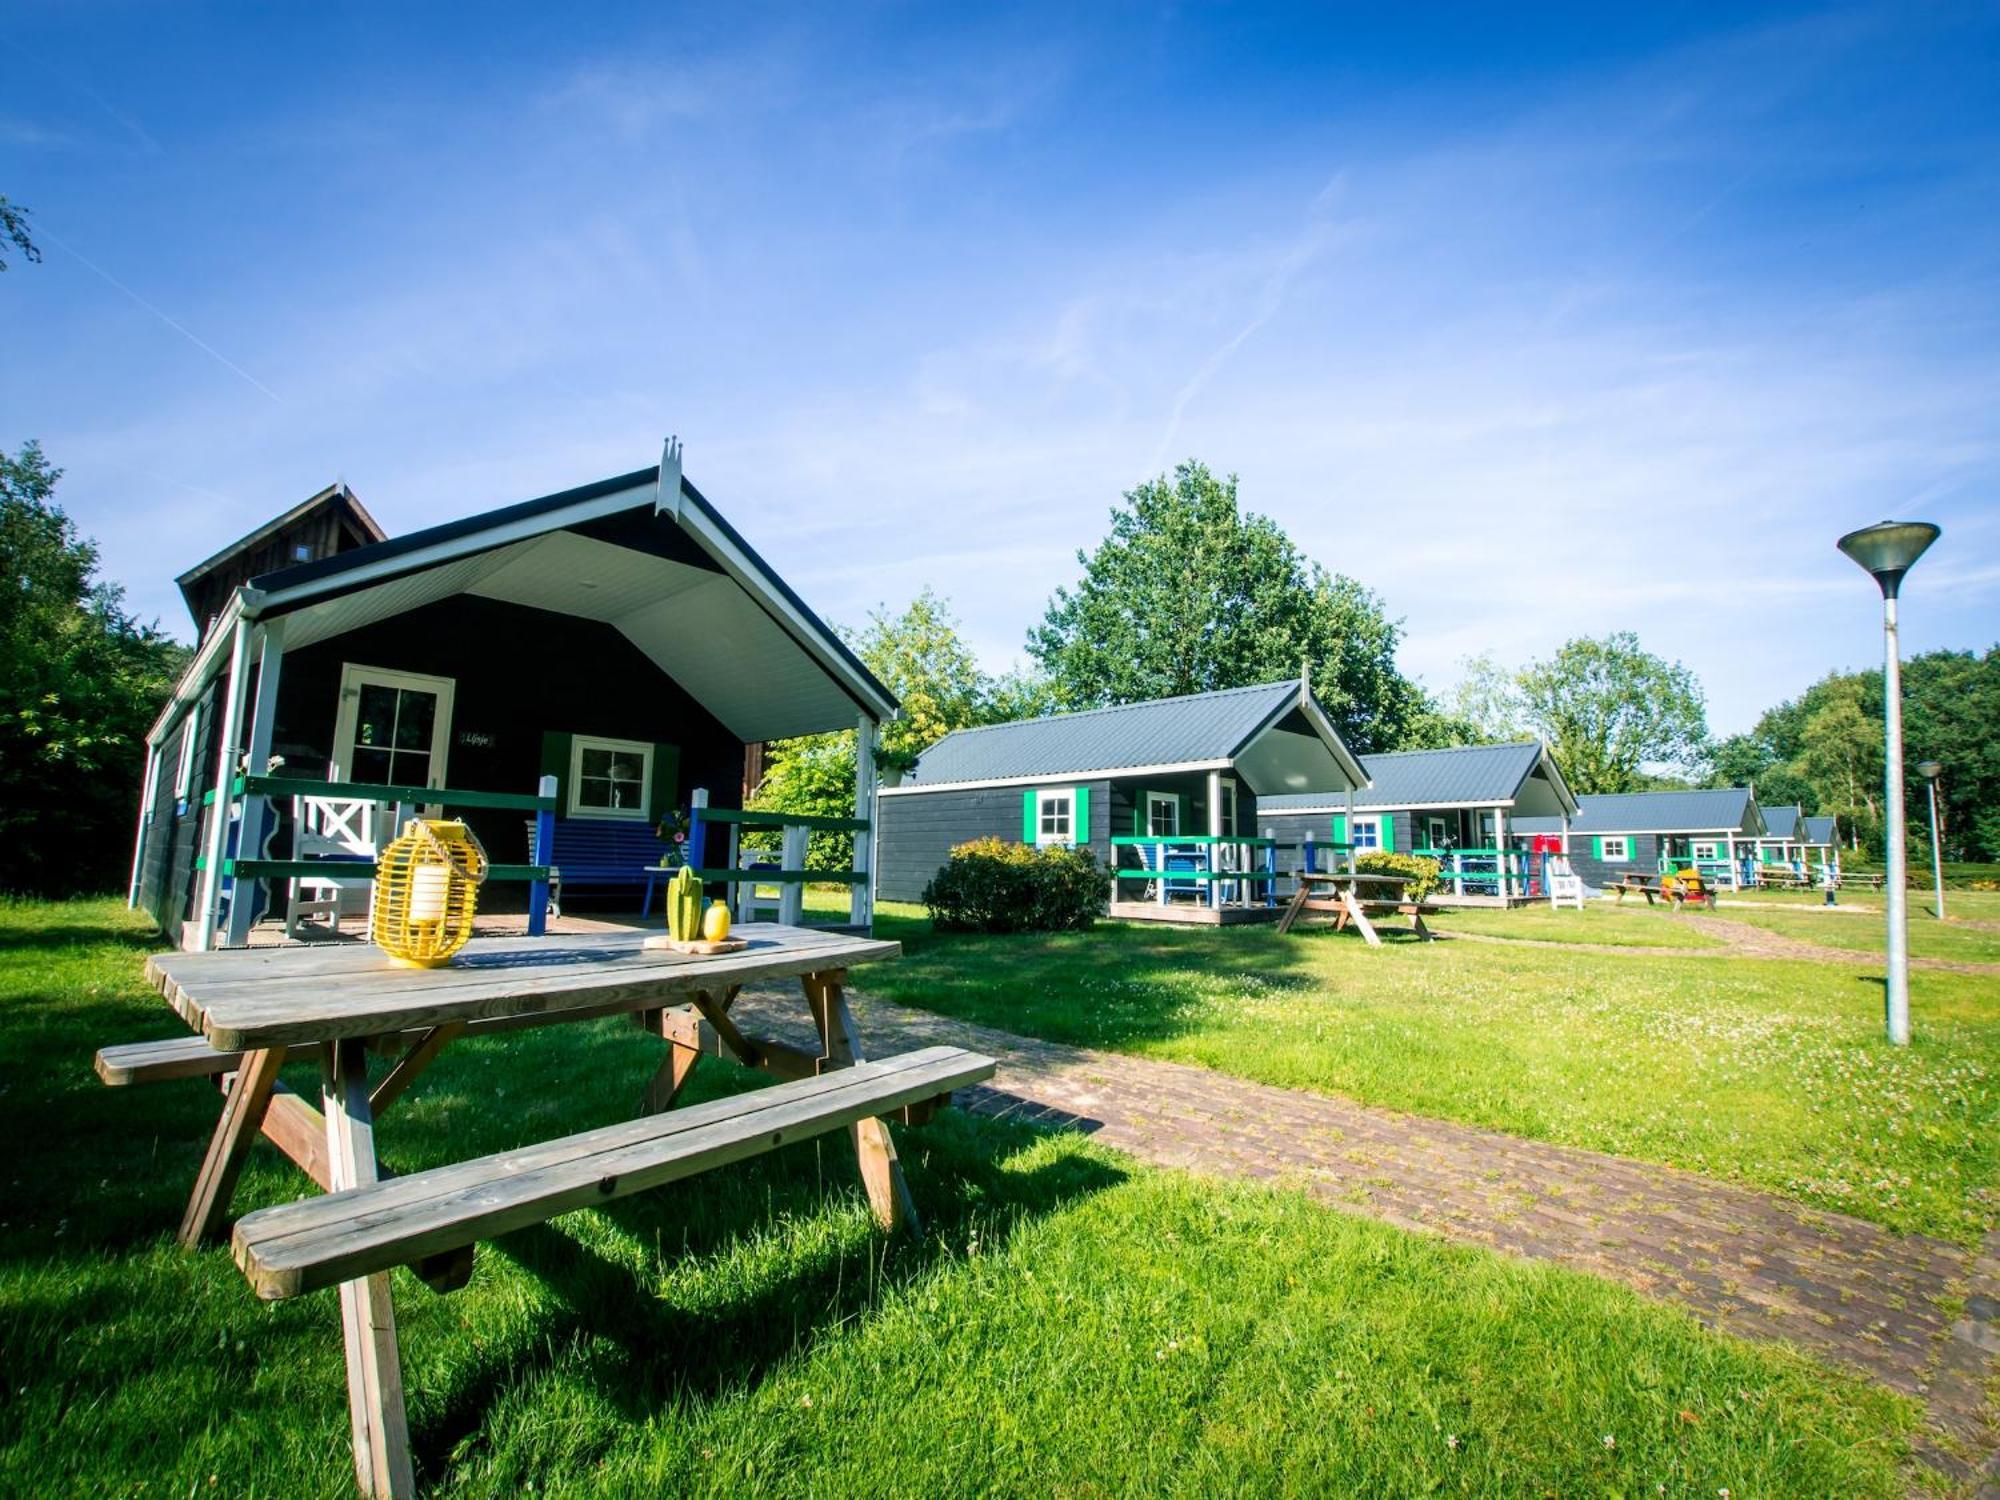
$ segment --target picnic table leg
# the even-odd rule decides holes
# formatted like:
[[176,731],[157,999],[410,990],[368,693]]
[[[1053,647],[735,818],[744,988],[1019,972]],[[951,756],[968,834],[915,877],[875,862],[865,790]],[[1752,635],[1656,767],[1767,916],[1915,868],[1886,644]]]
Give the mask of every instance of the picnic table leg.
[[1351,888],[1343,898],[1345,911],[1349,922],[1357,927],[1368,944],[1372,946],[1381,946],[1381,940],[1366,915]]
[[[865,1188],[877,1223],[886,1231],[919,1228],[919,1219],[885,1120],[868,1117],[849,1127]],[[843,993],[844,970],[801,976],[829,1068],[849,1067],[863,1060],[861,1044]]]
[[224,1100],[223,1108],[179,1231],[180,1244],[190,1249],[221,1234],[231,1197],[251,1143],[257,1138],[287,1050],[280,1047],[245,1054]]
[[[413,1497],[415,1493],[389,1272],[379,1272],[339,1287],[346,1361],[355,1472],[361,1491],[372,1497]],[[323,1112],[326,1121],[330,1179],[333,1191],[371,1184],[378,1180],[366,1067],[367,1051],[363,1040],[345,1040],[327,1045],[323,1071]]]
[[1297,888],[1279,922],[1277,931],[1281,934],[1287,933],[1297,921],[1303,910],[1310,893],[1310,886],[1303,878],[1303,873]]

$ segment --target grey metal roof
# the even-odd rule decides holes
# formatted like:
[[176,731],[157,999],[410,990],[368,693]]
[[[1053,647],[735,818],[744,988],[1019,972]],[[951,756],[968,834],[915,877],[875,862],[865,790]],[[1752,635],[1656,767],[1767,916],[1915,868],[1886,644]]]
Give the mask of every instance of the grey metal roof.
[[1810,815],[1803,819],[1804,831],[1803,840],[1806,844],[1816,846],[1831,846],[1835,842],[1837,834],[1836,818],[1832,815]]
[[[1355,793],[1356,807],[1415,807],[1473,803],[1508,803],[1534,770],[1542,750],[1539,742],[1529,742],[1364,755],[1360,760],[1373,785]],[[1313,792],[1259,797],[1258,810],[1262,812],[1316,811],[1345,806],[1344,793]]]
[[[1748,788],[1724,788],[1591,795],[1579,797],[1579,813],[1569,826],[1574,835],[1663,833],[1677,834],[1731,831],[1753,836],[1763,830],[1759,808]],[[1513,831],[1523,834],[1560,832],[1560,819],[1544,817],[1523,817],[1512,820]]]
[[1075,776],[1142,767],[1231,760],[1257,733],[1299,699],[1300,683],[1296,680],[1071,713],[953,732],[922,752],[905,785],[928,786],[1035,776]]
[[1766,806],[1761,808],[1769,838],[1777,839],[1792,839],[1798,835],[1802,809],[1798,804],[1773,807]]

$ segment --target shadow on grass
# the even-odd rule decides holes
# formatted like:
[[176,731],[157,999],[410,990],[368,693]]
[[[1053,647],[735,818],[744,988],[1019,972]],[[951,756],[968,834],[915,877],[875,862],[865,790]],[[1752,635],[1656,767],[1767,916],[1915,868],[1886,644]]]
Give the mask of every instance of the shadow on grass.
[[[843,1135],[824,1137],[816,1151],[795,1150],[595,1209],[624,1245],[652,1246],[638,1270],[553,1224],[537,1225],[481,1247],[541,1281],[560,1305],[510,1350],[466,1369],[440,1409],[411,1433],[420,1473],[438,1476],[464,1460],[505,1390],[559,1367],[582,1378],[629,1422],[644,1423],[674,1400],[708,1401],[757,1385],[779,1364],[846,1326],[956,1257],[973,1235],[991,1247],[1023,1225],[1125,1180],[1125,1172],[1097,1156],[1056,1155],[1024,1171],[1007,1163],[1042,1137],[1042,1129],[951,1112],[921,1130],[898,1131],[899,1147],[925,1222],[919,1233],[889,1240],[871,1230],[803,1234],[774,1274],[745,1273],[713,1295],[733,1258],[768,1264],[757,1243],[837,1206],[852,1210],[861,1202],[857,1167]],[[676,1284],[683,1268],[699,1285]]]

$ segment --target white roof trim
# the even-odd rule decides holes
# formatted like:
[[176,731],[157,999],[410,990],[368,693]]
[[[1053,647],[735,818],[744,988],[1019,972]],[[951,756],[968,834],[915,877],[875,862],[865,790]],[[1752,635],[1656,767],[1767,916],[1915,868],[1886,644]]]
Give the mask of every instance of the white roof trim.
[[1299,687],[1297,706],[1303,711],[1356,791],[1373,786],[1372,781],[1311,694],[1309,686],[1302,680]]
[[[1355,812],[1363,814],[1424,811],[1433,809],[1448,810],[1496,808],[1502,810],[1511,810],[1515,803],[1509,799],[1499,802],[1490,800],[1402,803],[1356,803]],[[1311,815],[1325,813],[1346,813],[1347,805],[1344,799],[1320,804],[1274,807],[1259,805],[1259,816]]]
[[1069,770],[1037,774],[878,788],[878,796],[897,796],[1015,786],[1040,786],[1123,779],[1130,777],[1232,769],[1235,762],[1227,757],[1200,761],[1125,767],[1114,767],[1083,771]]
[[198,699],[201,688],[212,674],[217,658],[227,660],[236,622],[246,609],[246,599],[254,596],[254,591],[240,587],[231,594],[179,678],[145,737],[149,747],[157,747],[185,709]]
[[472,531],[421,548],[265,593],[252,617],[273,608],[291,608],[329,592],[343,592],[475,554],[632,508],[648,487],[638,485],[492,528]]

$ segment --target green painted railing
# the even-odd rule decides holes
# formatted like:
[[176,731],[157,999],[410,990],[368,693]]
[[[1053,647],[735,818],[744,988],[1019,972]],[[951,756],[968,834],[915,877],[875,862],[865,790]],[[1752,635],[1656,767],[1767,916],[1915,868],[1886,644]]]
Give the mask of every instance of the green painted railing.
[[1278,841],[1270,838],[1228,835],[1129,835],[1112,837],[1110,842],[1113,846],[1208,845],[1230,845],[1261,848],[1278,846]]

